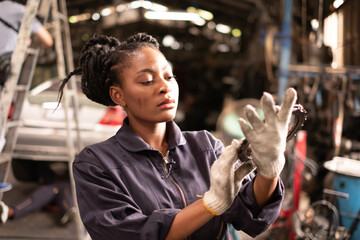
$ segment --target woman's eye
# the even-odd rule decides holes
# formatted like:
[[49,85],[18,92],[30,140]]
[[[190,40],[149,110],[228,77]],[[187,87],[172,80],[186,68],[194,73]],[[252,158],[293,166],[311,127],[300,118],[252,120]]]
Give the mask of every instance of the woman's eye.
[[152,84],[153,82],[153,80],[149,80],[147,81],[141,82],[141,84],[147,86]]
[[170,76],[169,76],[164,79],[168,80],[176,80],[176,76],[174,75]]

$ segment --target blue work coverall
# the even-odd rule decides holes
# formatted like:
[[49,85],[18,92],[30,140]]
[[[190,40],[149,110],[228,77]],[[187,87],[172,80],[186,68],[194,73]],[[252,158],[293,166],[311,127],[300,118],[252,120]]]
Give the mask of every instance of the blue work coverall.
[[[165,239],[175,216],[180,210],[197,200],[210,188],[210,167],[224,149],[222,142],[215,138],[207,131],[200,131],[182,132],[173,121],[167,123],[168,139],[168,155],[164,156],[145,142],[142,138],[130,129],[127,117],[123,125],[115,135],[107,140],[87,147],[78,155],[74,162],[73,167],[78,204],[82,221],[93,240],[108,240]],[[215,217],[191,235],[189,239],[197,240],[228,239],[227,224],[231,223],[236,229],[241,230],[254,237],[266,230],[279,214],[284,194],[284,187],[280,179],[272,197],[265,207],[259,210],[254,195],[252,178],[244,179],[243,185],[233,204],[223,215]]]

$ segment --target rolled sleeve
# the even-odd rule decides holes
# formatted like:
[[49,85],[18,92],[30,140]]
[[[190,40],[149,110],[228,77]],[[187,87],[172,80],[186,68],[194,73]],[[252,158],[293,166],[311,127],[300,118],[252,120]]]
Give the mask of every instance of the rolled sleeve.
[[170,229],[172,223],[176,215],[180,210],[178,209],[161,209],[159,210],[155,210],[152,215],[148,217],[148,221],[147,222],[144,226],[141,235],[141,239],[165,239]]
[[269,227],[276,219],[279,215],[284,194],[284,187],[283,182],[279,179],[277,186],[271,198],[265,206],[261,209],[258,207],[254,193],[253,189],[253,185],[254,181],[250,181],[250,179],[246,179],[243,184],[242,188],[235,200],[232,206],[228,211],[223,214],[223,219],[224,221],[233,225],[235,229],[244,231],[251,236],[254,237],[260,234],[269,228]]

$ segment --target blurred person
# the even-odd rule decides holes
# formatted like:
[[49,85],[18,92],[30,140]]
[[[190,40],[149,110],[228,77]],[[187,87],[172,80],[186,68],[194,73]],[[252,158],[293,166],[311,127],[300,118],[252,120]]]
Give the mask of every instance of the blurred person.
[[71,191],[71,187],[69,181],[64,181],[51,184],[42,185],[35,190],[28,196],[14,204],[10,206],[6,205],[3,201],[0,201],[0,222],[4,224],[7,220],[11,220],[19,218],[24,216],[30,213],[36,212],[46,207],[53,209],[59,209],[60,215],[59,224],[64,225],[68,224],[72,221],[75,215],[75,211],[73,203],[73,199]]
[[[15,48],[17,40],[18,34],[25,11],[25,7],[26,1],[20,1],[2,0],[0,3],[0,32],[2,37],[0,39],[0,55],[3,55],[4,53],[13,52]],[[39,21],[35,16],[31,30],[32,37],[36,38],[40,44],[41,47],[49,47],[53,45],[53,39],[51,35],[43,25]]]
[[[232,224],[237,230],[241,230],[252,236],[256,236],[266,230],[279,215],[284,195],[284,186],[279,176],[284,166],[287,130],[292,108],[296,100],[296,90],[288,89],[278,114],[272,96],[265,92],[261,99],[266,122],[262,121],[252,106],[247,106],[245,110],[247,120],[252,127],[243,119],[239,119],[239,123],[252,149],[254,165],[250,162],[240,163],[238,159],[238,151],[243,141],[234,139],[227,148],[207,131],[181,131],[174,121],[178,104],[179,88],[170,64],[160,50],[158,41],[153,37],[145,33],[137,33],[122,43],[117,38],[100,35],[93,38],[86,43],[81,54],[79,66],[64,79],[59,91],[59,102],[61,101],[64,87],[73,75],[82,75],[81,84],[84,94],[91,100],[106,106],[121,106],[127,114],[122,126],[114,136],[102,142],[88,146],[78,154],[73,164],[73,170],[78,204],[82,221],[93,240],[144,239],[229,239],[227,224]],[[257,167],[257,175],[250,174]]]
[[[0,32],[1,36],[0,41],[0,98],[1,96],[1,92],[4,85],[10,72],[11,64],[11,57],[16,45],[18,34],[25,11],[25,5],[27,1],[25,0],[9,1],[11,0],[2,0],[0,3]],[[53,45],[53,39],[50,33],[46,29],[39,21],[35,16],[31,30],[31,34],[37,44],[38,43],[41,47],[49,47]],[[5,135],[5,131],[3,122],[7,120],[4,119],[0,119],[1,123],[0,136],[0,152],[1,152],[6,142]],[[10,183],[6,183],[2,182],[4,183],[0,183],[0,192],[4,192],[10,190],[12,187]],[[29,46],[31,43],[31,38],[28,44]],[[0,172],[4,169],[0,167]],[[6,116],[2,116],[5,118]]]
[[[2,37],[0,39],[0,69],[1,73],[0,80],[0,84],[1,88],[4,86],[7,76],[10,70],[10,62],[11,56],[16,46],[17,39],[21,24],[25,11],[25,5],[26,1],[15,1],[5,0],[0,2],[0,32]],[[39,21],[35,16],[31,30],[32,37],[39,43],[40,47],[49,47],[53,45],[53,39],[51,35],[43,25]],[[29,46],[31,42],[30,40]],[[19,3],[22,2],[23,4]]]

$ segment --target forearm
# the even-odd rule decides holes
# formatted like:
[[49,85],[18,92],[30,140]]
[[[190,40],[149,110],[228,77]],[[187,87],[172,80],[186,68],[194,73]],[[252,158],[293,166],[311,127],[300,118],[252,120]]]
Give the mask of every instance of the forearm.
[[39,42],[41,47],[46,48],[44,47],[49,47],[53,45],[53,39],[49,32],[43,27],[42,27],[35,33],[35,37],[38,38]]
[[277,185],[278,179],[278,177],[273,178],[271,179],[264,177],[260,174],[259,174],[255,177],[253,186],[254,190],[254,194],[258,205],[261,208],[266,204],[271,197],[275,190]]
[[183,239],[187,237],[214,217],[205,207],[202,199],[200,199],[185,208],[179,212],[175,217],[168,234],[165,240]]

